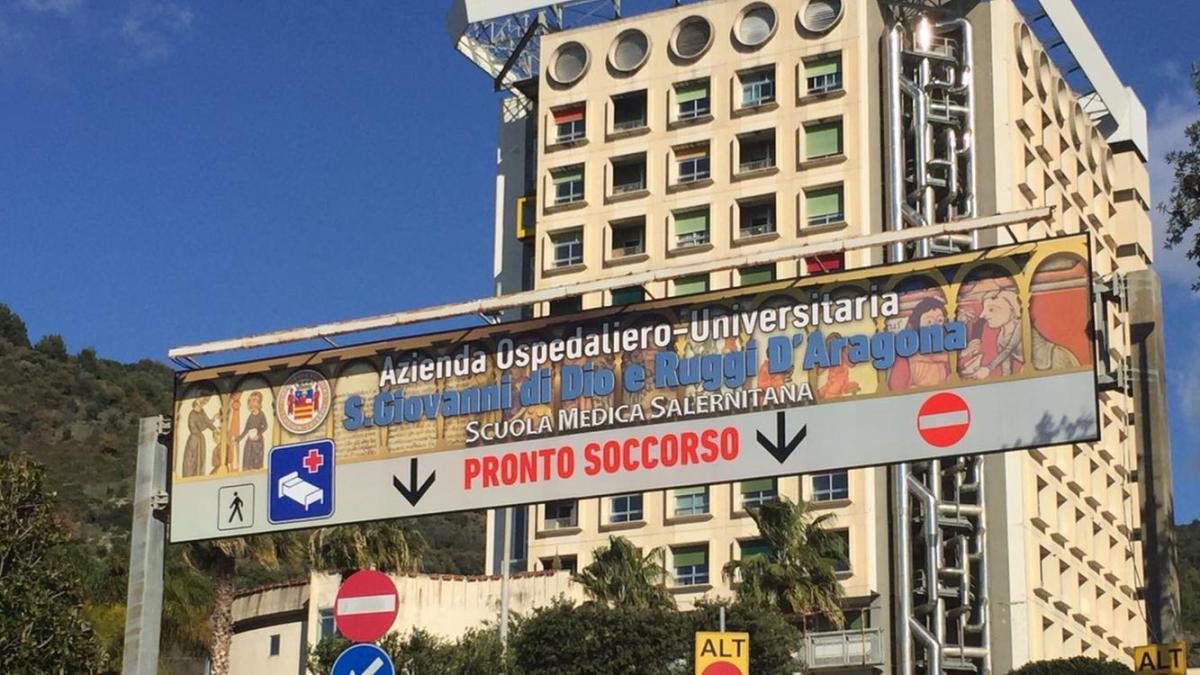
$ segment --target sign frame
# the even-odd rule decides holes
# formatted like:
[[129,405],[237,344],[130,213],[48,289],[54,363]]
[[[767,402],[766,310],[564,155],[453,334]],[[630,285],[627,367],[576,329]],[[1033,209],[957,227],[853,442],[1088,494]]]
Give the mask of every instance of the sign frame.
[[[244,379],[264,370],[291,373],[313,367],[325,357],[344,361],[386,349],[398,352],[438,341],[459,344],[523,330],[546,330],[556,325],[618,318],[628,312],[646,312],[714,302],[720,298],[751,296],[794,286],[831,287],[848,279],[902,274],[907,270],[938,269],[959,256],[947,257],[861,268],[822,276],[818,279],[804,277],[678,298],[667,298],[630,306],[597,308],[565,317],[559,316],[411,336],[394,340],[380,340],[352,346],[247,360],[176,374],[176,404],[181,414],[185,388],[214,375]],[[562,497],[525,494],[491,501],[485,506],[469,504],[430,511],[391,514],[345,521],[316,522],[270,528],[266,531],[293,530],[421,515],[522,505],[560,498],[588,498],[622,494],[632,490],[598,487],[585,495]],[[442,449],[394,457],[405,466],[393,466],[395,490],[414,507],[433,483],[436,473],[420,467],[420,459],[450,452]],[[1091,258],[1090,235],[1086,233],[1017,244],[1003,245],[971,252],[972,256],[986,260],[1002,257],[998,252],[1014,255],[1032,255],[1040,248],[1073,239],[1082,240],[1085,254],[1087,318],[1094,320],[1094,295],[1091,283]],[[1070,438],[1026,443],[1014,447],[1028,449],[1071,442],[1091,442],[1099,439],[1100,402],[1094,395],[1091,408],[1094,433]],[[905,461],[917,461],[911,456],[881,461],[849,461],[822,470],[888,466]],[[736,481],[795,474],[781,460],[778,468],[749,475],[738,475]],[[1086,368],[1093,391],[1098,391],[1095,337],[1089,334],[1090,368]],[[710,474],[703,480],[682,480],[669,485],[643,488],[648,491],[714,483]],[[176,538],[172,527],[172,541],[190,541],[236,535],[222,534]],[[175,470],[170,471],[169,489],[174,497],[178,488]],[[701,423],[724,417],[688,417],[680,422]],[[550,435],[527,441],[532,444],[557,440],[565,436]],[[607,428],[610,432],[662,426],[658,425]],[[1000,447],[987,450],[971,450],[968,454],[984,454],[1011,449]],[[977,385],[958,385],[943,391],[961,392]],[[174,470],[176,443],[171,443],[171,465]],[[781,408],[786,411],[805,410],[807,405]],[[483,450],[497,446],[482,445],[467,450]],[[748,448],[753,443],[753,436],[743,440]],[[814,408],[821,408],[831,402],[824,402]],[[780,442],[795,440],[781,437]]]

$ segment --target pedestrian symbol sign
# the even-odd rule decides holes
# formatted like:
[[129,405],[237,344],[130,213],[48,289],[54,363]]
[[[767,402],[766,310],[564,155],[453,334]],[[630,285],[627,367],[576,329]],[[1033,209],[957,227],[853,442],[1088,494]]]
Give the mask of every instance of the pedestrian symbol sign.
[[223,487],[219,490],[218,499],[217,525],[219,530],[238,530],[252,527],[254,523],[254,511],[255,505],[253,484],[244,483]]
[[395,675],[395,668],[388,654],[374,644],[355,644],[343,651],[336,660],[331,670],[331,675]]
[[749,634],[744,632],[697,632],[695,638],[695,675],[749,675],[750,670],[749,657]]
[[268,520],[273,524],[329,518],[334,512],[334,481],[335,461],[334,444],[330,439],[280,446],[272,449],[268,457]]

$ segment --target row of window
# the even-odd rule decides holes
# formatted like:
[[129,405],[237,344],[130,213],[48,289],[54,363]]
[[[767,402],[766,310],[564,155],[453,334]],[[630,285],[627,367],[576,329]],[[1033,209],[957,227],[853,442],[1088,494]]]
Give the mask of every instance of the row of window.
[[[712,115],[712,78],[704,77],[676,83],[669,90],[669,121],[684,123],[704,120]],[[766,106],[776,101],[776,69],[773,65],[738,72],[737,77],[737,110],[748,111]],[[827,54],[805,61],[802,90],[810,97],[840,91],[843,87],[841,54]],[[647,129],[649,124],[647,89],[612,96],[612,123],[608,133],[616,134]],[[553,108],[550,112],[555,132],[549,136],[551,145],[575,143],[587,137],[587,124],[586,103],[575,103]]]
[[[804,259],[803,264],[806,275],[814,275],[845,269],[844,253],[834,253]],[[710,286],[708,275],[680,276],[672,280],[670,294],[674,297],[690,295],[707,292]],[[776,269],[774,264],[738,268],[738,286],[747,286],[768,283],[776,280]],[[630,286],[611,290],[611,305],[615,306],[635,304],[645,301],[646,293],[645,288],[641,286]],[[549,314],[555,316],[568,315],[582,311],[582,296],[573,296],[550,301]]]
[[[776,129],[766,129],[737,135],[732,162],[738,176],[777,167]],[[671,175],[667,177],[668,186],[685,187],[711,177],[711,143],[706,141],[676,146],[671,151]],[[833,118],[805,124],[802,137],[804,146],[800,154],[804,161],[814,161],[841,156],[844,152],[844,134],[842,118]],[[647,154],[643,152],[624,155],[610,159],[610,184],[607,189],[610,196],[617,196],[643,191],[649,188],[647,177]],[[583,202],[585,198],[585,165],[581,163],[551,168],[550,173],[553,190],[547,206],[563,206]]]
[[[668,245],[672,252],[705,245],[711,242],[712,223],[710,206],[702,205],[671,211]],[[744,239],[777,233],[776,195],[772,193],[745,198],[735,202],[736,239]],[[815,227],[845,221],[844,190],[841,183],[804,190],[803,195],[803,223],[805,227]],[[644,216],[610,222],[611,238],[609,258],[615,260],[646,253],[646,220]],[[581,227],[554,232],[549,235],[551,250],[549,264],[550,268],[563,268],[582,264],[584,260],[584,235]]]
[[[710,510],[709,486],[671,489],[671,517],[683,517],[707,514]],[[810,502],[829,502],[849,499],[849,479],[847,470],[811,475],[812,492]],[[609,524],[636,522],[644,520],[644,494],[633,493],[609,498],[606,520]],[[739,482],[738,487],[741,509],[755,508],[778,498],[777,479],[768,478]],[[574,500],[561,500],[544,503],[543,530],[553,530],[578,527],[578,502]]]

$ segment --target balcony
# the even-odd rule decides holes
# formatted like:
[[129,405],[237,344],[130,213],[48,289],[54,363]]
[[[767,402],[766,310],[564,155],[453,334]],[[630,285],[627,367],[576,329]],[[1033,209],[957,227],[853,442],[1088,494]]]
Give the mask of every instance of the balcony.
[[805,634],[801,656],[810,671],[841,669],[864,666],[880,666],[884,664],[883,628],[871,629],[813,633]]

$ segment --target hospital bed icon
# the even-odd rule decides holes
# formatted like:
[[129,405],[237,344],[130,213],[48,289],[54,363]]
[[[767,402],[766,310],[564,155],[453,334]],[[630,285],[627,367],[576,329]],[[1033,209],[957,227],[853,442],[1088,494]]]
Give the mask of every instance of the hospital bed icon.
[[282,498],[286,497],[300,505],[307,511],[310,505],[324,502],[324,490],[300,478],[298,471],[293,471],[280,478],[277,484],[277,497]]

